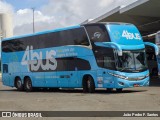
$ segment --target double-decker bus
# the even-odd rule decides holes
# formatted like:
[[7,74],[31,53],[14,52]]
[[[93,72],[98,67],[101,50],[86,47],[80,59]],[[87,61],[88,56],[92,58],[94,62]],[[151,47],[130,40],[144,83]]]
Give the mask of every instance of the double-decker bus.
[[138,30],[134,25],[127,23],[94,23],[90,24],[84,24],[76,26],[66,28],[47,31],[18,37],[7,38],[2,41],[2,81],[5,86],[15,87],[19,90],[31,91],[35,88],[83,88],[83,91],[86,92],[93,93],[95,90],[95,88],[105,88],[108,90],[116,89],[119,93],[124,88],[136,87],[149,85],[149,72],[146,59],[145,45],[149,45],[155,47],[155,52],[157,56],[158,52],[158,48],[155,44],[147,42],[145,44]]

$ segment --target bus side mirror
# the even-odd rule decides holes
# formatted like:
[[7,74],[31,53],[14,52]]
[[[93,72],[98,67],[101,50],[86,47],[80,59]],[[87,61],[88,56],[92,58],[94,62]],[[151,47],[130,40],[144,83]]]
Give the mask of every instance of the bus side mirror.
[[123,55],[122,51],[118,51],[118,56],[122,56]]
[[121,46],[116,43],[112,42],[103,42],[104,45],[111,47],[117,50],[118,54],[118,56],[122,56],[123,53],[122,50]]

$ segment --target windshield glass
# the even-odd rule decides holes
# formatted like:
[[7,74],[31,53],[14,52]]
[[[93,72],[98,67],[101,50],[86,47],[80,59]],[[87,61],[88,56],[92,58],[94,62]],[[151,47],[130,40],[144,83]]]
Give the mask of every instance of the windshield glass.
[[117,70],[125,72],[138,72],[147,70],[148,66],[147,67],[146,55],[145,50],[142,50],[138,51],[123,51],[123,56],[117,56],[118,58],[116,64]]

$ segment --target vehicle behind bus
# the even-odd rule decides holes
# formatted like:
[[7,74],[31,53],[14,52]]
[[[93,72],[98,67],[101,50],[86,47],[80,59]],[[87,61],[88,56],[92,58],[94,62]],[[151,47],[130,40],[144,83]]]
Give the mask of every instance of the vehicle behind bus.
[[[159,48],[160,50],[160,31],[158,31],[156,35],[156,44]],[[160,76],[160,55],[159,53],[157,57],[158,69],[158,76]]]
[[[160,68],[159,70],[160,66],[160,55],[156,55],[154,51],[155,51],[155,48],[151,46],[146,46],[147,61],[148,63],[150,73],[151,77],[158,77],[160,74]],[[160,30],[159,32],[145,36],[143,36],[144,41],[146,42],[150,42],[156,44],[160,49]]]
[[16,37],[4,39],[2,42],[2,81],[4,85],[12,87],[16,87],[19,91],[25,90],[29,92],[36,88],[50,88],[54,89],[61,88],[83,88],[83,91],[86,92],[93,93],[95,90],[95,88],[105,88],[110,91],[110,90],[115,89],[119,92],[124,88],[147,86],[149,85],[149,73],[146,56],[145,45],[152,46],[155,48],[154,51],[157,56],[159,49],[155,44],[147,42],[145,43],[142,38],[138,30],[134,25],[126,23],[94,23],[92,24],[87,24],[75,26],[67,28],[59,29],[37,33],[29,35]]

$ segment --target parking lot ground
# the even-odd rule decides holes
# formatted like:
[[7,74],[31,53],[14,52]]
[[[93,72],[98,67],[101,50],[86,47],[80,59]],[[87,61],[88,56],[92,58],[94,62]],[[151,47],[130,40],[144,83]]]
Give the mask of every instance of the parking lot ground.
[[117,93],[116,91],[110,92],[112,93],[107,93],[105,89],[95,90],[97,91],[93,94],[84,94],[82,90],[83,89],[77,89],[69,90],[63,89],[58,91],[40,90],[33,92],[29,93],[25,92],[20,92],[18,91],[14,88],[7,87],[2,85],[1,81],[0,83],[0,111],[160,111],[160,86],[142,87],[124,89],[122,93]]
[[57,110],[60,111],[73,111],[86,110],[91,111],[95,110],[110,111],[115,111],[122,110],[126,111],[139,110],[149,110],[153,111],[160,110],[160,88],[159,86],[155,87],[154,86],[150,87],[143,87],[126,89],[121,93],[116,93],[118,92],[114,91],[111,93],[107,93],[105,89],[99,90],[95,90],[97,91],[93,94],[84,94],[82,90],[78,89],[72,90],[61,90],[54,92],[55,91],[41,90],[29,93],[25,92],[20,92],[13,88],[8,87],[4,86],[0,82],[0,110],[28,110],[26,111],[33,110],[40,110],[48,111],[46,110],[53,111]]

